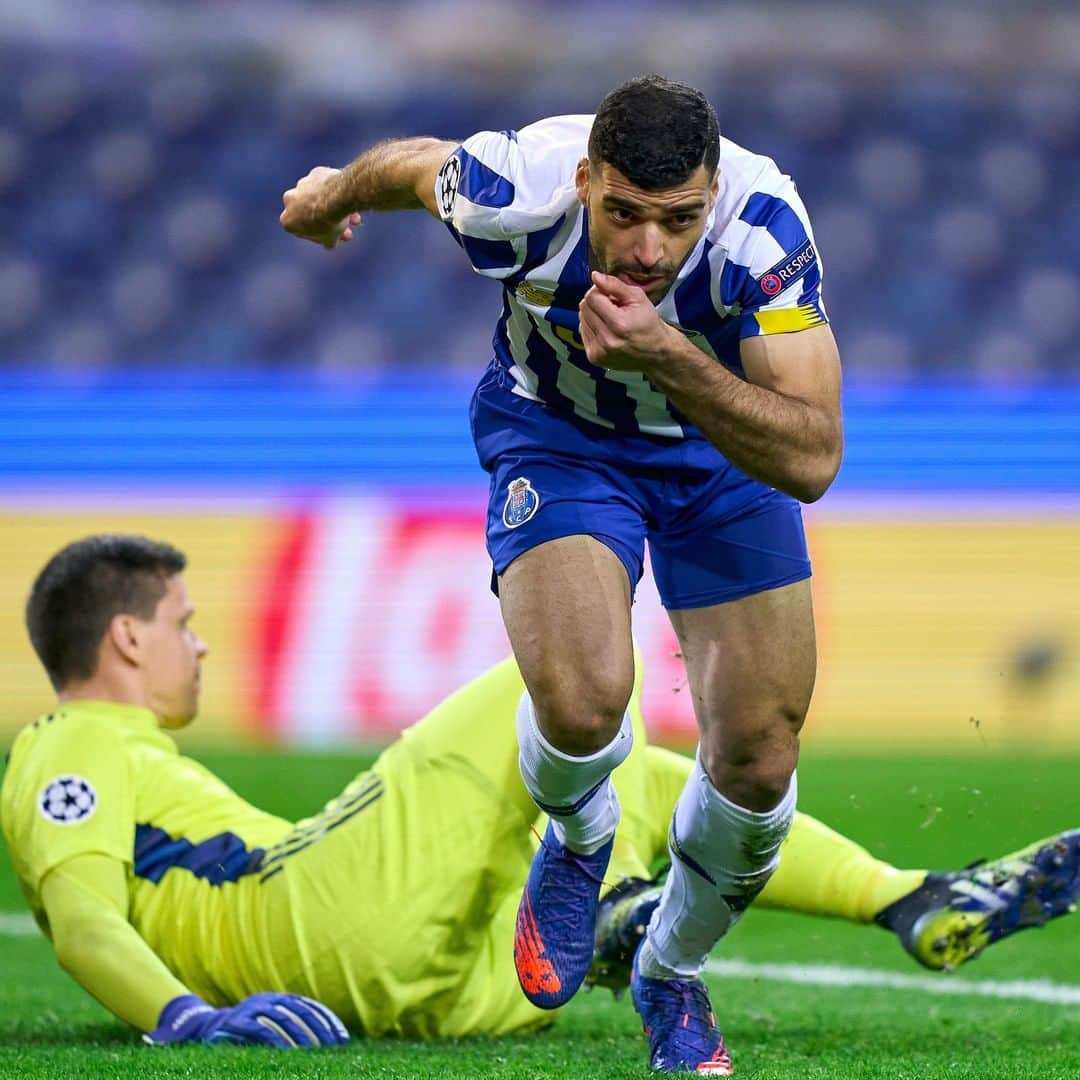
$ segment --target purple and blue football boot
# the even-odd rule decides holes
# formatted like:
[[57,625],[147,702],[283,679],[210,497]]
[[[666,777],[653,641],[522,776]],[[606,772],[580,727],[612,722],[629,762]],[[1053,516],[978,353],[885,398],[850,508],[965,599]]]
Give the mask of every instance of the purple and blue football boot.
[[612,839],[591,855],[578,855],[559,842],[549,821],[545,835],[534,857],[518,911],[514,939],[514,959],[520,985],[527,998],[539,1008],[552,1009],[565,1005],[581,986],[592,962],[599,893],[612,851]]

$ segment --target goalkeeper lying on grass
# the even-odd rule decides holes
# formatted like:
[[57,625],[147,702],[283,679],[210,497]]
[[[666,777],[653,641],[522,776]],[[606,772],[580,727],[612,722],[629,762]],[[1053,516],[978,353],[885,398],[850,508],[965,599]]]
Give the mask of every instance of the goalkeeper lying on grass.
[[[113,1013],[142,1031],[150,1042],[223,1041],[290,1047],[339,1044],[356,1033],[429,1037],[511,1033],[551,1021],[522,995],[509,949],[519,897],[533,853],[536,808],[519,780],[515,731],[495,719],[512,714],[523,685],[512,660],[503,661],[436,707],[314,817],[293,824],[251,806],[195,761],[181,756],[167,732],[196,716],[203,643],[189,625],[192,610],[181,575],[186,560],[176,549],[137,537],[97,535],[68,546],[48,563],[34,585],[26,613],[31,640],[60,697],[56,708],[24,729],[14,743],[2,790],[3,826],[23,892],[64,969]],[[806,815],[799,815],[759,904],[888,926],[916,958],[931,967],[956,966],[1002,936],[1065,912],[1080,890],[1080,831],[1067,833],[978,869],[945,875],[895,869]],[[667,824],[692,762],[644,743],[636,689],[630,708],[637,727],[634,750],[615,775],[624,808],[601,912],[592,981],[617,988],[628,981],[629,962],[660,890],[648,880],[649,866],[667,854]],[[539,953],[520,977],[543,982],[546,962]]]

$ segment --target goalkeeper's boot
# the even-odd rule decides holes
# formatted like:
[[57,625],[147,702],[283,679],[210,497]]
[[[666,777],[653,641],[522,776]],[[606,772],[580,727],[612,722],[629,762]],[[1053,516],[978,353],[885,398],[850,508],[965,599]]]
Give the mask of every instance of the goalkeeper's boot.
[[733,1076],[734,1068],[716,1021],[705,983],[699,978],[651,978],[643,976],[639,969],[640,948],[632,965],[631,992],[635,1008],[641,1017],[650,1048],[650,1068],[656,1072],[687,1072],[710,1076]]
[[609,891],[599,902],[593,957],[585,982],[586,987],[600,986],[610,988],[618,998],[629,985],[634,956],[662,895],[663,887],[656,879],[626,878]]
[[600,886],[611,856],[613,841],[609,841],[592,855],[580,855],[567,848],[556,838],[551,822],[534,858],[518,910],[514,938],[514,959],[520,985],[527,998],[539,1008],[552,1009],[565,1004],[579,989],[589,968],[592,957]]
[[990,944],[1023,929],[1042,925],[1053,918],[1075,910],[1080,891],[1080,830],[1071,830],[990,862],[980,862],[961,872],[929,874],[922,885],[881,911],[874,922],[897,933],[905,949],[923,965],[937,970],[951,970],[981,953]]

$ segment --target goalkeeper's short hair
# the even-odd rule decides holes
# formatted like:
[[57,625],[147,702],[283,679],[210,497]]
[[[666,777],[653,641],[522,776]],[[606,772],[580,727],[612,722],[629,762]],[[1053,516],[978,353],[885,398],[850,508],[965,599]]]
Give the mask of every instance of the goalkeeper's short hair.
[[97,534],[75,541],[57,552],[38,574],[27,602],[25,617],[30,640],[54,688],[59,690],[73,680],[90,678],[96,669],[100,644],[112,617],[118,614],[130,614],[150,620],[165,591],[168,579],[186,568],[186,556],[171,545],[134,534]]

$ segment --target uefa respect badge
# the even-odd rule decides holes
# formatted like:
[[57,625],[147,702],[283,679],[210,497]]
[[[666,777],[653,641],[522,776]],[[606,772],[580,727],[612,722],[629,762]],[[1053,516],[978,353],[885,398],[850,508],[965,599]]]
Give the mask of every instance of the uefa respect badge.
[[517,528],[528,522],[536,513],[540,504],[540,497],[526,477],[518,477],[509,483],[507,496],[502,515],[503,524],[509,529]]

